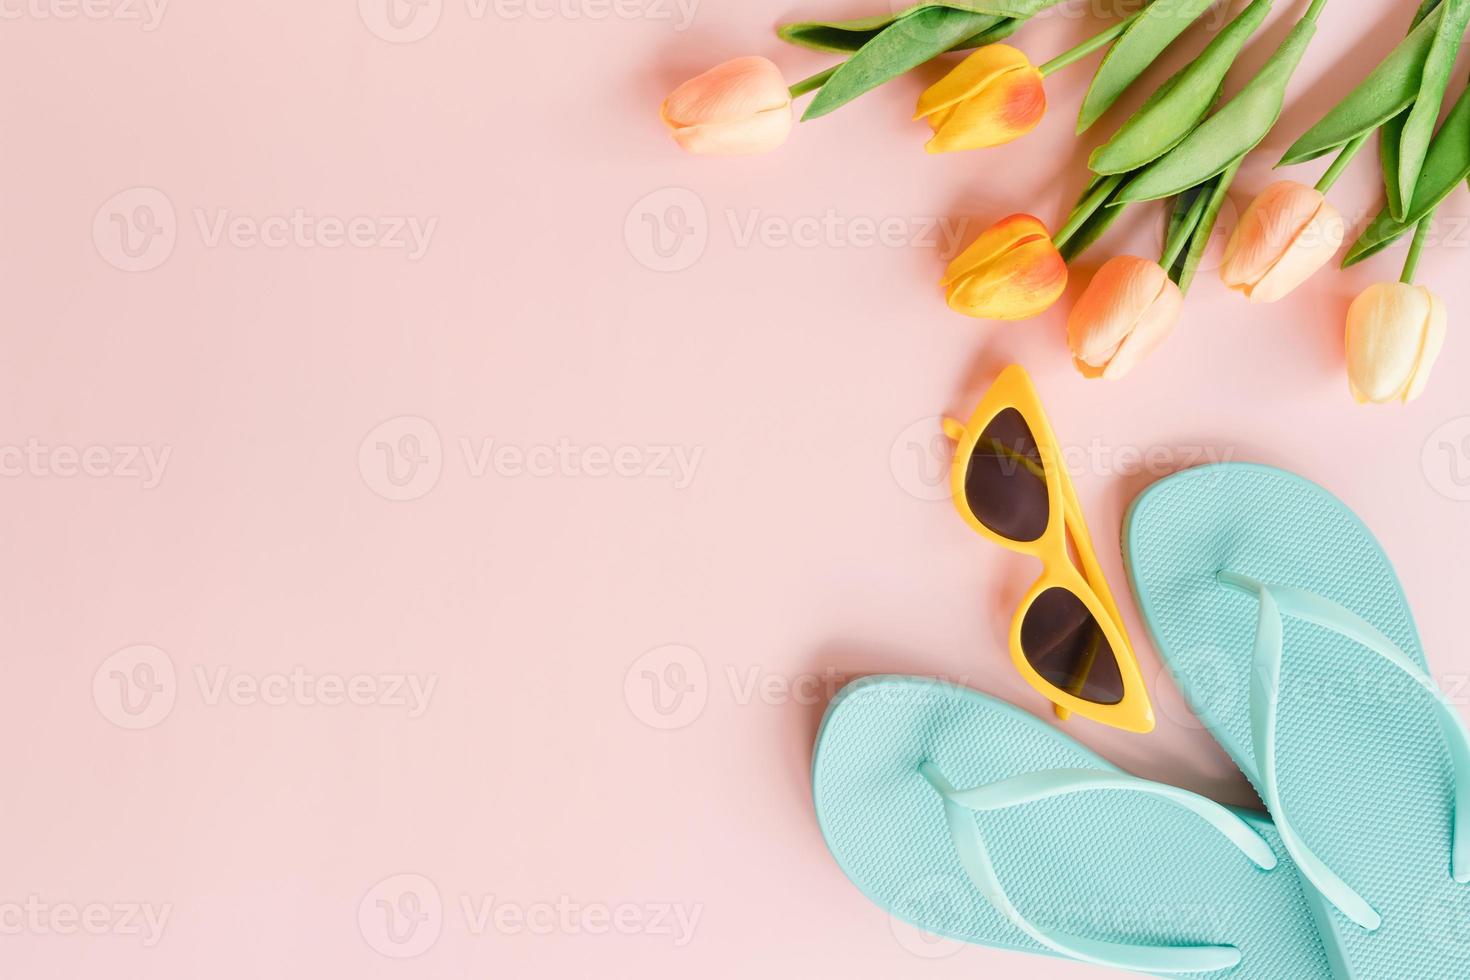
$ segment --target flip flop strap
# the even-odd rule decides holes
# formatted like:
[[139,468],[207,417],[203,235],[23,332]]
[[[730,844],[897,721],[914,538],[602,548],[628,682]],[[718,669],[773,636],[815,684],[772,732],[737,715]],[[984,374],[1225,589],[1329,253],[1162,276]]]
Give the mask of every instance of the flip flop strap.
[[1277,862],[1269,844],[1238,816],[1212,801],[1186,791],[1116,772],[1080,769],[1060,769],[1030,773],[972,789],[956,790],[930,762],[920,768],[927,781],[941,794],[952,840],[963,869],[982,896],[1015,926],[1043,946],[1063,956],[1104,967],[1148,973],[1187,974],[1230,969],[1240,962],[1241,954],[1236,946],[1145,946],[1092,939],[1046,928],[1030,921],[1013,905],[1001,884],[992,858],[974,816],[975,812],[991,812],[1064,795],[1111,790],[1129,791],[1168,800],[1200,816],[1227,838],[1258,866],[1270,870]]
[[1329,629],[1374,652],[1433,695],[1438,720],[1451,752],[1455,781],[1451,874],[1458,883],[1470,881],[1470,766],[1470,733],[1456,710],[1432,679],[1383,633],[1361,617],[1330,599],[1300,588],[1269,584],[1227,571],[1219,574],[1222,584],[1258,597],[1259,611],[1249,695],[1252,741],[1258,783],[1284,845],[1303,873],[1322,895],[1355,924],[1370,931],[1381,926],[1381,916],[1363,897],[1315,855],[1295,829],[1282,806],[1278,781],[1276,744],[1285,615]]

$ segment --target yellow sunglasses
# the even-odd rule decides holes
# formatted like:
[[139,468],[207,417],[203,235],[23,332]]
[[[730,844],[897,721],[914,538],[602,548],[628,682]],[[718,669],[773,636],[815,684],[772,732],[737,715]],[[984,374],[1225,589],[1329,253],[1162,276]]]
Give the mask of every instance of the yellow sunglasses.
[[[1030,685],[1052,702],[1060,719],[1075,714],[1127,731],[1151,732],[1155,724],[1152,706],[1119,610],[1103,575],[1055,434],[1028,374],[1016,364],[1003,371],[966,424],[946,418],[945,433],[958,444],[951,476],[953,499],[962,517],[981,535],[1010,550],[1040,559],[1044,569],[1019,606],[1011,625],[1009,646],[1013,664]],[[1069,537],[1078,561],[1073,562]]]

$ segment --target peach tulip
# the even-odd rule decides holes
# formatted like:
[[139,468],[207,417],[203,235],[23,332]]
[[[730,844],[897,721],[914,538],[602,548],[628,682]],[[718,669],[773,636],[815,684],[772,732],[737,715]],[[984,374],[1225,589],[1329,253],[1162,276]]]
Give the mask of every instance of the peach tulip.
[[1068,341],[1077,369],[1087,378],[1120,379],[1165,340],[1179,320],[1183,302],[1182,292],[1158,263],[1130,255],[1112,258],[1100,268],[1070,314],[1067,327]]
[[714,155],[752,154],[766,152],[785,142],[793,125],[790,91],[778,67],[769,60],[755,55],[731,59],[679,85],[664,101],[660,114],[679,146],[692,153]]
[[1445,339],[1448,312],[1440,299],[1424,287],[1395,282],[1374,284],[1357,297],[1349,309],[1345,340],[1350,390],[1359,403],[1409,402],[1421,395]]
[[1249,205],[1230,240],[1219,273],[1226,287],[1242,292],[1254,303],[1269,303],[1281,299],[1310,277],[1330,260],[1344,240],[1344,221],[1339,213],[1317,189],[1285,179],[1271,185]]
[[980,47],[920,96],[914,118],[927,120],[934,134],[925,147],[931,153],[982,148],[1008,143],[1030,132],[1040,123],[1047,109],[1043,75],[1020,50],[1001,43]]
[[941,284],[945,287],[949,306],[957,312],[976,318],[1000,320],[1020,320],[1038,315],[1054,304],[1065,291],[1068,278],[1067,266],[1042,222],[1031,215],[1017,214],[1004,219],[984,232],[949,264]]

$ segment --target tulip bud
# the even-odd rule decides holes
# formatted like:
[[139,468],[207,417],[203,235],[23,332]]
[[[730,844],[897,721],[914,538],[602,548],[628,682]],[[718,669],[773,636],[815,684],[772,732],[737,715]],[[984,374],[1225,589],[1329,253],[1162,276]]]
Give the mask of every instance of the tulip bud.
[[1120,379],[1166,339],[1180,318],[1184,295],[1158,263],[1128,255],[1112,258],[1100,268],[1070,314],[1067,328],[1069,345],[1077,369],[1087,378]]
[[949,306],[957,312],[976,318],[1000,320],[1019,320],[1039,315],[1055,303],[1065,291],[1068,277],[1067,266],[1041,221],[1031,215],[1017,214],[1005,219],[988,229],[949,264],[941,284],[945,287]]
[[1293,181],[1280,181],[1267,188],[1250,204],[1230,240],[1219,272],[1225,286],[1243,293],[1254,303],[1271,303],[1287,295],[1329,261],[1344,241],[1344,224],[1340,213],[1315,189]]
[[1030,132],[1040,123],[1047,109],[1043,74],[1020,51],[1003,43],[980,47],[920,96],[914,119],[926,118],[934,133],[925,148],[931,153],[989,147],[1007,143]]
[[780,70],[765,57],[747,56],[727,61],[679,85],[664,101],[660,114],[678,144],[689,153],[716,155],[753,154],[769,151],[783,144],[793,125],[790,92]]
[[1359,403],[1409,402],[1421,395],[1445,339],[1448,312],[1440,299],[1424,287],[1395,282],[1374,284],[1357,297],[1349,309],[1345,339],[1350,390]]

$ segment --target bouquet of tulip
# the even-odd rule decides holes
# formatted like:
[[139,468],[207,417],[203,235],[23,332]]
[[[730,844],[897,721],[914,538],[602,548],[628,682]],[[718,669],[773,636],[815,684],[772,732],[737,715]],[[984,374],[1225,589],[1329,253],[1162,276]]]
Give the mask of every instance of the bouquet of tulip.
[[[1046,250],[1049,261],[1027,263],[997,245],[993,229],[953,261],[944,280],[950,307],[968,315],[990,319],[1022,319],[1051,307],[1067,286],[1067,263],[1095,243],[1128,205],[1169,199],[1169,220],[1159,261],[1123,255],[1103,265],[1068,318],[1068,339],[1076,367],[1087,377],[1121,379],[1168,336],[1176,322],[1238,167],[1274,127],[1282,111],[1287,86],[1312,37],[1325,0],[1316,0],[1258,73],[1233,98],[1215,107],[1229,71],[1270,10],[1270,0],[1253,0],[1195,58],[1165,83],[1088,159],[1094,178],[1055,237],[1049,239],[1037,218],[1023,241],[1032,254]],[[1089,127],[1182,32],[1182,25],[1209,5],[1187,0],[1157,0],[1124,23],[1084,100],[1079,129]],[[1292,263],[1268,262],[1239,233],[1228,249],[1222,272],[1227,282],[1252,291],[1278,292],[1295,267]],[[927,104],[954,105],[947,92],[970,64],[988,60],[988,48],[976,52],[919,100],[922,115]],[[1008,276],[1027,288],[997,289],[997,280]],[[1026,227],[1011,218],[998,228]],[[1309,253],[1298,250],[1298,263]]]
[[[1120,379],[1166,339],[1175,324],[1238,170],[1280,120],[1288,84],[1310,43],[1326,0],[1314,0],[1261,69],[1230,100],[1219,102],[1228,74],[1271,10],[1271,0],[1250,0],[1198,53],[1089,156],[1091,181],[1055,235],[1034,215],[1014,214],[984,232],[950,263],[942,282],[950,308],[973,317],[998,320],[1030,319],[1051,307],[1067,289],[1069,263],[1097,242],[1130,204],[1167,201],[1168,223],[1159,260],[1120,255],[1103,264],[1068,317],[1067,338],[1078,371],[1090,378]],[[1280,180],[1255,197],[1230,239],[1219,271],[1223,284],[1259,304],[1286,296],[1334,257],[1344,238],[1344,221],[1325,195],[1375,131],[1379,131],[1388,205],[1347,254],[1346,264],[1362,261],[1414,229],[1416,235],[1401,283],[1373,287],[1350,310],[1347,343],[1352,392],[1363,401],[1410,400],[1421,390],[1444,334],[1444,307],[1427,290],[1411,285],[1434,209],[1470,174],[1470,88],[1435,133],[1435,125],[1461,38],[1470,24],[1470,0],[1423,0],[1407,38],[1344,101],[1298,141],[1281,164],[1300,163],[1335,152],[1337,156],[1315,187]],[[1046,77],[1106,48],[1080,108],[1078,134],[1088,132],[1216,0],[1157,0],[1039,67],[1004,39],[1059,0],[927,0],[895,14],[844,22],[808,22],[781,27],[779,35],[793,44],[847,56],[841,63],[788,87],[775,65],[763,58],[738,58],[680,86],[664,103],[663,118],[685,149],[710,153],[761,152],[781,144],[792,130],[792,100],[816,92],[802,119],[815,119],[946,51],[974,49],[919,98],[914,118],[929,124],[929,153],[979,149],[1010,142],[1035,129],[1046,112]]]
[[1347,252],[1343,266],[1353,265],[1381,252],[1410,231],[1415,232],[1399,282],[1374,284],[1358,297],[1349,309],[1345,337],[1350,388],[1358,402],[1409,402],[1421,394],[1444,340],[1448,313],[1436,294],[1414,283],[1420,258],[1438,206],[1470,175],[1470,88],[1462,92],[1439,129],[1435,131],[1454,65],[1470,22],[1470,0],[1423,0],[1406,38],[1340,103],[1296,142],[1281,161],[1282,165],[1304,162],[1338,150],[1338,161],[1317,186],[1325,194],[1344,165],[1378,132],[1386,200],[1382,211]]

